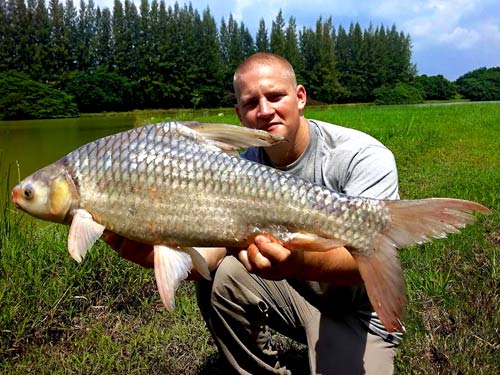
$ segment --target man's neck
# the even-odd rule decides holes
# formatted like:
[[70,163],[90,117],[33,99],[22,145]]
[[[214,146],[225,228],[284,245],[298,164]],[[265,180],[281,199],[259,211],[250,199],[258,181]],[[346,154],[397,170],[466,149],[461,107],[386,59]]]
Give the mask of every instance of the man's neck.
[[294,138],[289,140],[286,140],[274,146],[264,149],[274,165],[282,167],[289,165],[296,161],[305,151],[310,141],[310,131],[308,121],[303,117],[301,117],[299,126]]

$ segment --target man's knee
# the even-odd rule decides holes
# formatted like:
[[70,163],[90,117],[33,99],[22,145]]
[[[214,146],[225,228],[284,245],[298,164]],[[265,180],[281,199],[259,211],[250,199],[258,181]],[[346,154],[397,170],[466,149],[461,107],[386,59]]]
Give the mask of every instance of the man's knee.
[[211,308],[215,305],[219,305],[224,302],[232,301],[236,302],[240,298],[241,290],[243,285],[249,285],[251,276],[242,264],[234,257],[228,256],[221,262],[211,281],[203,280],[197,281],[197,288],[198,302],[202,310],[209,307]]
[[230,256],[225,258],[216,271],[211,292],[211,303],[219,303],[223,300],[228,301],[236,301],[240,300],[246,289],[251,285],[253,281],[251,276],[246,269],[236,258]]

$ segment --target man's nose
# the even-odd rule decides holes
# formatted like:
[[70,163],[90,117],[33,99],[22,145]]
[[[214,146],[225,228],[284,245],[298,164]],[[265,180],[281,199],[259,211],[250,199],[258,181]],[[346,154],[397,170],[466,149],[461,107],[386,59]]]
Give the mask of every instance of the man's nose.
[[274,112],[274,110],[270,103],[264,98],[263,98],[259,101],[259,105],[258,112],[259,116],[268,116],[273,114]]

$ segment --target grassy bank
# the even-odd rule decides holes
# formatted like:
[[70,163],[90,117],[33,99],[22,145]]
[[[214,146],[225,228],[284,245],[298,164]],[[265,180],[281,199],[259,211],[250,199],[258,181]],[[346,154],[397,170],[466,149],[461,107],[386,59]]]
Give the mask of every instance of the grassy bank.
[[[397,359],[397,373],[489,374],[500,373],[500,178],[500,103],[445,106],[341,106],[308,108],[306,116],[355,128],[372,134],[393,150],[398,164],[402,198],[445,196],[479,201],[491,208],[494,212],[458,235],[426,245],[401,250],[409,297],[406,338]],[[80,266],[72,261],[66,250],[67,228],[56,224],[43,225],[30,221],[8,204],[7,182],[2,179],[0,204],[0,374],[48,373],[213,374],[219,366],[216,350],[197,309],[192,283],[184,283],[177,295],[177,309],[172,315],[163,308],[156,290],[153,273],[122,260],[102,243],[96,245]],[[189,119],[238,123],[230,109],[211,112],[179,112],[167,115],[155,113],[139,114],[145,123],[153,119]],[[297,362],[305,357],[301,349],[284,340],[283,345],[297,373],[303,373],[304,366]]]

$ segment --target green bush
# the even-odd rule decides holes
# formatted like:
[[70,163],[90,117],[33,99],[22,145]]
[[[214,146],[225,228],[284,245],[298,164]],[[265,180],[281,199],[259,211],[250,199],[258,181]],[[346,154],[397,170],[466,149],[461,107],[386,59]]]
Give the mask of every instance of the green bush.
[[50,88],[46,85],[32,80],[27,76],[21,73],[14,71],[0,72],[0,119],[32,119],[51,118],[74,117],[78,117],[78,110],[70,95],[62,91]]
[[132,84],[128,79],[116,73],[110,72],[100,69],[95,71],[87,72],[76,71],[71,73],[64,79],[63,86],[65,91],[74,96],[74,99],[78,106],[78,109],[82,112],[123,111],[129,108],[132,101]]
[[419,103],[423,102],[424,91],[421,85],[408,85],[410,84],[400,82],[395,85],[396,86],[390,87],[385,85],[378,88],[373,91],[373,95],[375,99],[374,103],[378,105],[399,104],[410,104]]
[[458,78],[456,82],[459,93],[471,100],[477,101],[500,100],[500,67],[496,67],[492,68],[481,68],[470,72]]
[[418,83],[421,84],[424,90],[424,98],[427,100],[444,100],[453,99],[457,92],[455,84],[451,82],[441,75],[431,76],[423,75],[418,78]]

